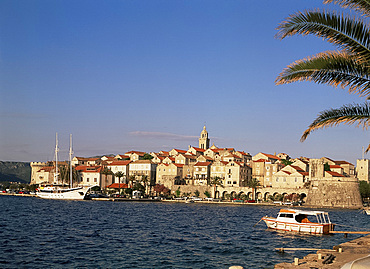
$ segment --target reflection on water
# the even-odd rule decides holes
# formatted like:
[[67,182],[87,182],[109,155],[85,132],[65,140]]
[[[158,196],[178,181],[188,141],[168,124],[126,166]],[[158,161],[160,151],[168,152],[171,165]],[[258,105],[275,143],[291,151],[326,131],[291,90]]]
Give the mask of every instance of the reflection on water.
[[[276,216],[279,207],[218,205],[200,204],[144,203],[124,202],[120,203],[88,201],[52,201],[33,198],[0,196],[0,207],[3,211],[0,215],[0,267],[5,268],[17,268],[21,267],[34,268],[154,268],[227,268],[232,265],[240,265],[246,268],[273,268],[274,264],[285,261],[292,262],[294,257],[302,257],[310,252],[296,252],[280,254],[274,251],[275,248],[307,247],[312,248],[331,248],[335,245],[357,237],[351,236],[345,240],[342,235],[320,236],[283,233],[267,230],[262,222],[253,227],[265,215]],[[344,210],[329,210],[332,222],[346,224],[336,230],[353,230],[355,226],[370,230],[369,217],[356,211]]]

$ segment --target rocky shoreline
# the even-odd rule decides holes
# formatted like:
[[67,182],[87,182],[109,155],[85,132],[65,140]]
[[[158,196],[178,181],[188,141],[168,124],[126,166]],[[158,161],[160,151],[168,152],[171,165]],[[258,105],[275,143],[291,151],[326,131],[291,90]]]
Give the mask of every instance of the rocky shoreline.
[[[292,268],[313,269],[318,268],[322,269],[331,268],[340,268],[347,263],[370,255],[370,235],[368,235],[333,247],[333,250],[325,249],[318,250],[315,254],[309,254],[301,259],[295,257],[294,262],[290,263],[282,263],[275,265],[274,269],[288,269]],[[370,256],[369,258],[369,264],[370,262]]]

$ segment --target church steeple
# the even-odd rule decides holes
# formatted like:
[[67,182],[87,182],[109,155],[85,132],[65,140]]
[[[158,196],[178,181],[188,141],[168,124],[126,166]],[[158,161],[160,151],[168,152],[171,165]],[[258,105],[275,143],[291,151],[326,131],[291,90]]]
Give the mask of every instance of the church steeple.
[[199,142],[199,148],[204,149],[208,149],[209,147],[210,139],[208,137],[208,133],[206,129],[206,126],[204,126],[202,131],[200,135]]

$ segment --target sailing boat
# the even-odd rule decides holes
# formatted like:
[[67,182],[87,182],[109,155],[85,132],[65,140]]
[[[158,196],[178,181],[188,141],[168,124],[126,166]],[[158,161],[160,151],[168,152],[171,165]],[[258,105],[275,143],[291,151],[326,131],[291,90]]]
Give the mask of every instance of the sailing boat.
[[72,157],[73,153],[72,148],[72,135],[70,135],[69,163],[70,165],[70,186],[62,184],[59,183],[58,159],[58,154],[59,150],[58,145],[58,134],[56,134],[55,160],[55,165],[54,184],[40,187],[39,191],[36,193],[39,198],[48,199],[76,200],[82,200],[86,198],[87,193],[91,187],[73,187],[72,170]]

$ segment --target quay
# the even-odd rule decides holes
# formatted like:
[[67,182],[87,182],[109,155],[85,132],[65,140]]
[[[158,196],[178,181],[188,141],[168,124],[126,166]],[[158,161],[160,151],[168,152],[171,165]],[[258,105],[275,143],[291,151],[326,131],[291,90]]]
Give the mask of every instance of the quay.
[[[274,269],[291,269],[295,268],[310,269],[328,269],[341,268],[348,263],[352,262],[356,260],[366,258],[367,266],[370,266],[370,235],[369,235],[347,242],[341,244],[333,247],[333,250],[323,249],[317,250],[316,254],[309,254],[301,259],[295,257],[294,262],[290,263],[280,263],[275,265]],[[358,268],[370,268],[370,267],[355,267]]]

